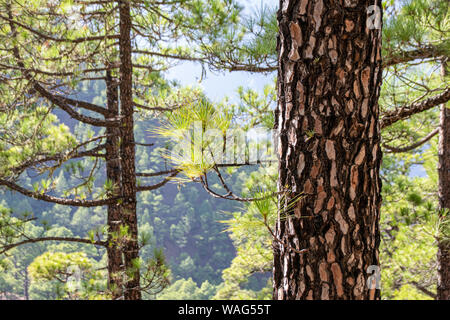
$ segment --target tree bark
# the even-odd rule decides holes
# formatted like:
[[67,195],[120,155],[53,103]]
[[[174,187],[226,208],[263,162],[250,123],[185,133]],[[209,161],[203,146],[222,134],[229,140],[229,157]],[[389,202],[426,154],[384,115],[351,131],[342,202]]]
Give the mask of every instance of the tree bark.
[[120,49],[120,102],[121,130],[120,155],[121,156],[123,208],[122,216],[124,225],[127,229],[128,234],[125,240],[124,251],[124,259],[126,271],[125,300],[137,300],[141,299],[140,283],[140,273],[137,265],[139,257],[138,230],[136,208],[137,203],[136,198],[137,189],[136,185],[134,124],[133,113],[134,115],[132,92],[132,58],[131,29],[132,25],[131,16],[130,2],[126,0],[119,1],[120,10],[120,37],[119,41]]
[[[107,252],[108,260],[108,287],[112,294],[112,300],[123,299],[123,263],[120,240],[118,238],[122,224],[122,212],[120,203],[113,203],[108,205],[107,212],[108,238]],[[106,128],[107,135],[106,144],[106,157],[105,155],[107,179],[114,185],[114,196],[120,196],[121,175],[120,166],[120,128]],[[106,77],[107,108],[109,112],[109,117],[119,117],[118,101],[119,97],[118,92],[118,85],[111,76],[111,72],[108,71]]]
[[378,248],[380,239],[379,224],[381,181],[379,177],[381,158],[378,98],[382,79],[381,42],[381,25],[376,28],[370,28],[368,22],[369,6],[376,4],[381,15],[381,1],[293,0],[281,0],[278,21],[280,30],[278,43],[279,63],[278,86],[278,104],[275,114],[276,146],[279,159],[279,172],[278,189],[283,194],[279,199],[279,208],[274,245],[273,297],[280,300],[303,299],[319,300],[342,299],[379,299],[379,290],[374,289],[375,285],[369,272],[367,267],[379,264]]
[[[438,252],[437,256],[438,266],[438,275],[437,298],[439,300],[450,300],[450,239],[448,239],[449,233],[449,228],[450,192],[450,108],[445,104],[441,106],[440,125],[439,156],[439,198],[440,216],[442,228],[438,243]],[[442,66],[442,72],[444,79],[446,75],[446,63],[444,62]]]

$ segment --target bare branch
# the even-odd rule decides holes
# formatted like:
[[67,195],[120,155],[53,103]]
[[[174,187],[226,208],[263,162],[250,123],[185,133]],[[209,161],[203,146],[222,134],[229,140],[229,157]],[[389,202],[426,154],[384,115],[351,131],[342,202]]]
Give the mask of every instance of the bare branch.
[[227,193],[222,195],[212,190],[209,186],[207,178],[207,174],[201,177],[200,176],[200,181],[204,189],[211,195],[216,198],[228,200],[232,200],[240,202],[248,202],[259,201],[264,200],[277,195],[281,193],[277,192],[260,198],[243,198],[238,196],[232,192],[225,182],[216,164],[214,169],[223,187]]
[[169,174],[175,174],[173,173],[178,172],[181,170],[175,169],[171,170],[169,170],[152,173],[136,173],[136,176],[141,177],[154,177]]
[[36,159],[28,161],[19,166],[12,168],[11,171],[18,174],[29,168],[36,165],[41,164],[52,161],[65,161],[85,157],[105,157],[105,154],[100,154],[97,152],[104,149],[106,145],[102,144],[92,149],[75,153],[63,154],[59,154],[45,157],[40,159]]
[[412,280],[411,284],[423,293],[435,299],[437,296],[436,294],[430,291],[426,288],[418,283],[419,282],[413,281]]
[[75,107],[83,108],[84,109],[99,113],[105,116],[108,116],[109,114],[108,110],[100,106],[90,103],[83,101],[76,100],[69,98],[58,96],[58,98],[62,100],[64,102]]

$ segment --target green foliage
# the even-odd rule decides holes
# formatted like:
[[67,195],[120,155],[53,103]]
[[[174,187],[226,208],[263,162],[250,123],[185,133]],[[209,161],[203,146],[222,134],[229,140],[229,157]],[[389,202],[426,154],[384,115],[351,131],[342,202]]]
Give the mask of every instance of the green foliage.
[[199,288],[192,278],[182,279],[176,281],[161,294],[157,296],[157,300],[210,300],[214,295],[217,289],[217,287],[211,284],[207,281],[203,282]]
[[244,126],[244,128],[248,130],[252,128],[259,127],[270,130],[273,128],[274,124],[273,110],[276,102],[276,98],[275,85],[267,84],[264,88],[262,94],[254,90],[242,87],[238,88],[238,91],[240,102],[234,111],[234,119],[238,119],[239,124]]
[[389,4],[384,18],[383,33],[383,55],[388,57],[392,54],[401,50],[424,47],[431,44],[436,46],[436,49],[444,55],[450,53],[450,43],[448,37],[448,32],[450,28],[450,21],[448,13],[448,3],[444,1],[434,0],[405,0],[397,3],[393,1]]
[[189,178],[195,178],[200,176],[211,170],[216,163],[224,163],[221,161],[216,161],[216,158],[222,160],[223,143],[219,143],[227,133],[230,127],[231,115],[222,105],[216,106],[214,105],[203,96],[201,99],[170,112],[166,114],[165,122],[159,127],[151,130],[160,137],[168,140],[175,149],[165,155],[169,160]]
[[[233,260],[230,267],[224,270],[222,274],[223,281],[223,285],[218,291],[214,298],[217,299],[270,299],[272,291],[269,275],[272,270],[273,253],[272,252],[272,237],[267,228],[273,226],[276,218],[277,209],[277,205],[273,198],[269,198],[262,200],[249,203],[243,212],[236,212],[227,220],[223,221],[227,226],[227,230],[237,250],[236,256]],[[274,181],[276,168],[273,166],[265,170],[261,169],[251,174],[245,183],[248,192],[256,186],[261,189],[272,190],[275,184]]]
[[169,286],[170,282],[170,270],[166,262],[166,260],[162,250],[160,249],[154,249],[153,256],[143,263],[142,259],[138,262],[136,266],[141,268],[141,285],[142,289],[145,294],[150,296],[154,296],[158,294]]
[[276,36],[278,33],[278,26],[276,16],[276,8],[267,6],[261,5],[250,14],[242,17],[237,23],[233,24],[222,37],[216,39],[206,49],[210,54],[208,61],[213,68],[235,70],[257,71],[268,72],[273,71],[277,61],[276,46]]
[[[142,53],[133,54],[134,64],[142,66],[152,66],[152,70],[134,68],[134,99],[139,115],[136,120],[135,135],[137,141],[149,141],[148,129],[159,136],[153,149],[137,147],[136,156],[138,171],[152,172],[167,169],[169,161],[192,179],[205,175],[219,159],[210,156],[219,154],[223,146],[215,139],[239,129],[272,128],[276,92],[272,82],[261,92],[244,88],[238,89],[239,102],[231,105],[226,100],[219,103],[208,100],[200,89],[195,87],[182,88],[163,78],[163,72],[170,67],[174,58],[193,61],[218,69],[269,71],[276,65],[276,11],[265,7],[248,18],[242,16],[241,8],[232,0],[180,0],[162,6],[150,1],[132,9],[135,23],[141,27],[137,42]],[[267,227],[273,226],[277,208],[273,199],[257,201],[242,207],[234,203],[210,200],[197,185],[183,185],[180,178],[178,186],[170,185],[163,191],[140,193],[138,203],[141,259],[134,261],[134,267],[142,270],[145,298],[174,299],[271,299],[272,239]],[[381,250],[383,299],[421,299],[430,298],[420,288],[435,292],[435,240],[437,235],[448,236],[448,220],[437,218],[436,187],[437,183],[436,160],[437,148],[435,139],[420,148],[403,154],[385,153],[382,174],[383,179],[382,236]],[[101,68],[119,55],[113,39],[100,40],[93,54],[93,44],[61,45],[59,41],[41,41],[34,32],[58,38],[75,39],[103,34],[107,30],[114,31],[116,17],[110,16],[94,23],[74,23],[78,14],[87,12],[87,5],[75,5],[72,1],[19,1],[13,7],[13,17],[33,26],[34,31],[19,26],[14,38],[7,23],[0,28],[1,44],[6,48],[21,42],[21,48],[31,48],[22,56],[25,67],[35,69],[34,78],[46,82],[52,73],[70,74],[70,78],[61,75],[54,85],[67,81],[67,91],[99,105],[105,105],[105,88],[101,81],[83,82],[82,68]],[[13,250],[0,260],[0,291],[18,296],[28,292],[32,299],[99,299],[107,297],[105,273],[100,270],[106,263],[105,252],[84,244],[33,243]],[[53,111],[53,105],[35,97],[10,56],[1,54],[14,85],[0,84],[1,107],[0,122],[0,178],[12,177],[14,168],[44,155],[69,154],[78,143],[105,133],[83,124],[71,125],[73,120]],[[105,237],[105,208],[78,209],[38,202],[10,193],[3,193],[0,211],[0,248],[28,236],[90,236],[90,240]],[[387,0],[383,37],[383,57],[389,58],[408,50],[431,47],[442,55],[449,55],[447,2],[443,1],[409,0],[396,3]],[[25,185],[39,193],[54,192],[83,199],[90,195],[99,198],[113,193],[115,187],[98,168],[95,159],[86,158],[80,161],[58,162],[53,166],[39,166],[32,177],[21,175]],[[386,70],[380,103],[383,112],[432,96],[442,91],[442,79],[437,75],[435,62],[419,65],[397,65]],[[397,147],[409,145],[430,132],[437,124],[437,110],[430,110],[383,130],[383,144]],[[276,168],[270,166],[255,172],[251,169],[226,168],[232,189],[249,196],[265,194],[276,189]],[[80,286],[70,289],[71,267],[80,271]],[[180,146],[185,153],[165,154],[166,147]],[[426,169],[426,177],[410,177],[418,167]],[[171,110],[155,121],[155,113],[163,106]],[[256,148],[259,142],[251,140],[249,148]],[[104,5],[105,10],[113,9],[113,3]],[[36,11],[43,15],[35,24]],[[128,230],[122,229],[120,236],[127,236]],[[165,247],[164,255],[155,248]],[[215,131],[215,135],[205,135],[208,130]],[[153,37],[156,25],[158,38]],[[150,57],[145,51],[157,53]],[[33,279],[28,286],[28,275]],[[169,279],[176,281],[169,286]]]
[[[58,277],[59,275],[63,275],[67,277],[74,274],[66,271],[71,267],[75,267],[79,268],[81,272],[86,272],[92,268],[92,262],[89,261],[85,253],[79,252],[67,254],[62,252],[46,252],[35,259],[28,269],[31,277],[36,280],[44,279],[45,280],[51,280]],[[68,273],[68,276],[63,274]]]
[[97,271],[95,267],[96,263],[94,260],[88,258],[84,252],[75,252],[71,253],[57,252],[47,252],[35,258],[28,268],[29,274],[32,280],[32,284],[44,286],[53,283],[56,288],[57,297],[61,299],[105,299],[109,296],[101,293],[105,290],[104,272]]
[[[53,155],[68,150],[75,145],[76,141],[72,135],[67,125],[60,124],[57,117],[41,107],[37,107],[30,110],[16,109],[13,111],[0,113],[0,130],[2,133],[2,138],[0,141],[0,177],[7,177],[12,174],[11,170],[33,159],[42,154]],[[51,186],[47,182],[47,185],[37,186],[37,189],[45,189]]]

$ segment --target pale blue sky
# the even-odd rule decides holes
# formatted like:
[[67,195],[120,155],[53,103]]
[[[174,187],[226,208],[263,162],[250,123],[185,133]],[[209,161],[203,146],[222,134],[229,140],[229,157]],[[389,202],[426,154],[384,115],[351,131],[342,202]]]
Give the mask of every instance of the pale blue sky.
[[[214,101],[220,101],[225,97],[229,97],[233,103],[237,97],[236,91],[239,86],[247,87],[258,90],[263,88],[266,84],[271,83],[275,76],[275,73],[267,75],[253,74],[246,72],[231,72],[213,73],[209,71],[200,84],[199,82],[202,74],[202,70],[200,64],[190,63],[183,63],[172,69],[168,75],[169,78],[178,80],[183,85],[191,85],[196,84],[201,86],[209,98]],[[250,1],[239,1],[245,8],[245,14],[250,14],[254,10],[264,5],[273,7],[278,5],[278,1],[272,0],[248,0]]]

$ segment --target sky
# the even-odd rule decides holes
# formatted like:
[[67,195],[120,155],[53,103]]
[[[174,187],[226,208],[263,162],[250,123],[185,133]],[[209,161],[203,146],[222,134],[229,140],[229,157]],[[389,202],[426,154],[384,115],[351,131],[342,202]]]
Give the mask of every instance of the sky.
[[205,78],[200,82],[202,71],[200,64],[190,63],[184,63],[172,69],[169,73],[168,78],[177,80],[183,85],[191,85],[195,84],[203,88],[207,96],[212,100],[218,102],[222,100],[223,98],[228,97],[234,102],[237,97],[237,88],[242,86],[254,89],[261,92],[265,85],[271,83],[275,76],[274,73],[267,75],[257,74],[246,72],[228,72],[214,73],[208,70]]
[[[182,85],[191,85],[195,84],[201,86],[208,97],[213,101],[218,102],[222,100],[226,97],[230,98],[230,102],[237,102],[237,88],[241,86],[261,91],[266,84],[272,83],[276,73],[266,75],[244,72],[222,72],[220,73],[208,71],[205,77],[200,81],[202,74],[201,66],[197,63],[185,62],[171,69],[167,76],[170,79],[178,80]],[[238,2],[245,7],[244,14],[251,14],[252,11],[264,5],[274,7],[278,1],[272,0],[249,0]]]

